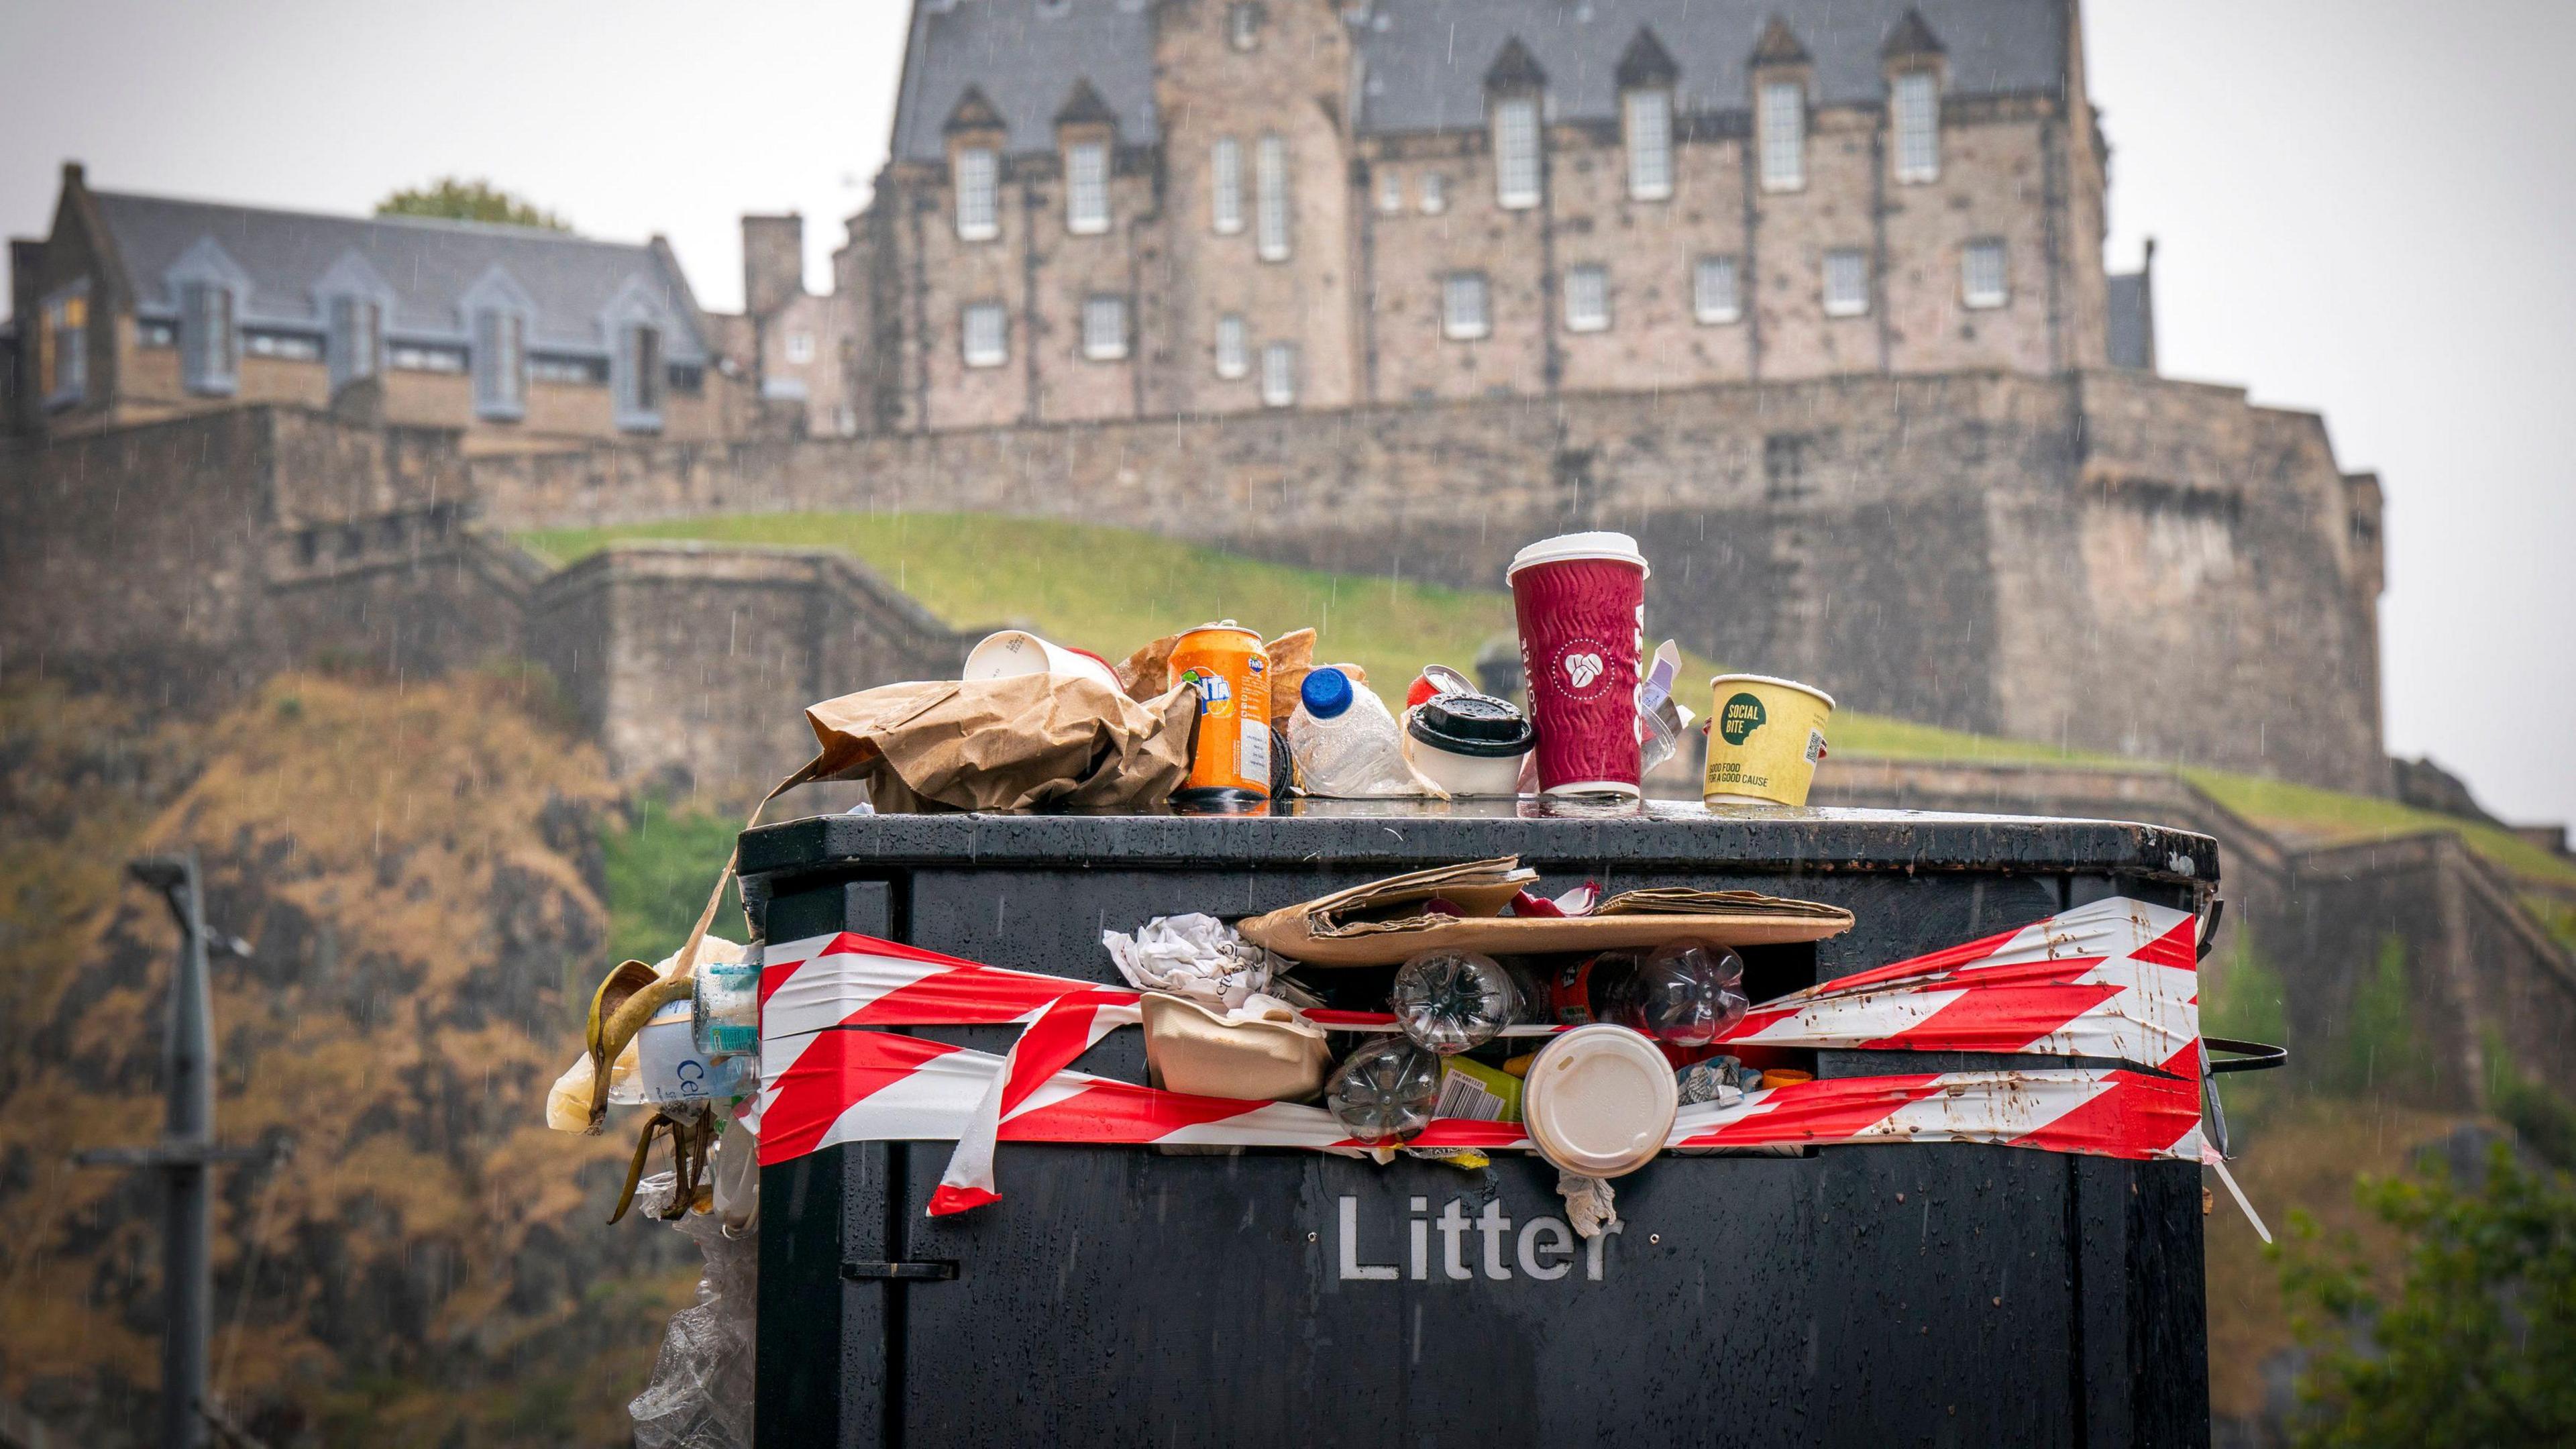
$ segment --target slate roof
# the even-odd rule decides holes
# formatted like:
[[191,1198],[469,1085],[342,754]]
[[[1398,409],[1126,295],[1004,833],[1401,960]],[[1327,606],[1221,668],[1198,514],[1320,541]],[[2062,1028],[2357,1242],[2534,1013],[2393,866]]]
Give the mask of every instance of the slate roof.
[[1377,0],[1376,15],[1355,37],[1365,76],[1358,128],[1365,133],[1415,132],[1478,125],[1484,114],[1484,74],[1509,40],[1518,38],[1546,74],[1555,119],[1613,121],[1617,115],[1616,67],[1642,26],[1650,28],[1678,67],[1676,109],[1684,113],[1739,111],[1749,108],[1748,62],[1775,16],[1810,58],[1821,103],[1883,102],[1886,93],[1884,47],[1914,9],[1945,52],[1951,95],[2055,93],[2062,88],[2067,52],[2065,0]]
[[946,158],[943,129],[968,89],[978,87],[1006,123],[1008,152],[1037,153],[1055,150],[1055,119],[1079,82],[1087,82],[1111,117],[1122,143],[1143,144],[1160,139],[1153,92],[1153,20],[1139,0],[925,0],[914,7],[892,141],[892,155],[899,161],[943,162]]
[[96,191],[93,197],[146,313],[175,313],[178,303],[164,275],[202,240],[212,239],[251,282],[239,316],[244,325],[322,326],[326,321],[314,288],[352,254],[364,260],[394,294],[386,333],[417,339],[466,340],[469,326],[458,304],[497,267],[534,303],[530,349],[602,356],[611,344],[601,315],[639,282],[671,328],[665,354],[676,363],[702,363],[708,355],[696,324],[696,304],[684,277],[651,246],[595,240],[525,228],[422,218],[355,218]]

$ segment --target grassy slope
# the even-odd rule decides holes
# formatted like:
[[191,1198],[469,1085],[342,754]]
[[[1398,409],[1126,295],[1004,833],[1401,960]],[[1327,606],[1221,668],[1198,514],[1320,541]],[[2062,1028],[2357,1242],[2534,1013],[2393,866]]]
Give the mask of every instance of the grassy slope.
[[[1359,662],[1383,694],[1392,696],[1427,661],[1468,669],[1482,643],[1513,626],[1507,593],[1446,588],[1315,571],[1256,561],[1167,538],[1090,525],[981,515],[817,513],[715,517],[591,530],[553,530],[522,535],[524,545],[559,562],[570,562],[618,539],[682,539],[843,549],[865,560],[944,619],[965,627],[1009,620],[1115,659],[1151,638],[1208,618],[1233,617],[1272,636],[1308,624],[1319,628],[1322,658]],[[2338,843],[2450,828],[2497,865],[2544,884],[2576,889],[2576,867],[2506,832],[2374,799],[2208,769],[2184,768],[2184,776],[2238,813],[2301,841]],[[2135,768],[2140,762],[2033,742],[1986,737],[1847,711],[1838,713],[1832,730],[1836,751],[1847,756],[2043,762]],[[1710,661],[1690,656],[1684,677],[1712,672]]]

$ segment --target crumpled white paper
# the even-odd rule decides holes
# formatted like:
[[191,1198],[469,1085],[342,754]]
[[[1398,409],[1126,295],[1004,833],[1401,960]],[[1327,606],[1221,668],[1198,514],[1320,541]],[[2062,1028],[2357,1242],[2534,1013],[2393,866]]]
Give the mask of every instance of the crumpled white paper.
[[1149,920],[1133,936],[1103,931],[1102,942],[1124,979],[1138,990],[1160,991],[1189,998],[1230,1017],[1250,1005],[1255,1014],[1268,1017],[1273,1006],[1285,1013],[1286,1003],[1268,996],[1273,970],[1269,953],[1245,940],[1230,926],[1210,915],[1193,913]]
[[1606,1231],[1617,1232],[1621,1226],[1615,1207],[1615,1191],[1607,1180],[1561,1171],[1558,1190],[1565,1203],[1572,1226],[1580,1238],[1589,1240]]

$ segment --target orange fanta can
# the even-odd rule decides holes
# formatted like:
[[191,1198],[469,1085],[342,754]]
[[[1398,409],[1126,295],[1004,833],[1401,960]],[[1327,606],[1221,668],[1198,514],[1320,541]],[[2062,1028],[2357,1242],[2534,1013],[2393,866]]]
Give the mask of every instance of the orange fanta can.
[[1270,772],[1270,683],[1268,659],[1260,636],[1229,619],[1186,631],[1176,643],[1169,663],[1174,677],[1199,689],[1200,717],[1191,772],[1175,799],[1186,803],[1255,802],[1268,800]]

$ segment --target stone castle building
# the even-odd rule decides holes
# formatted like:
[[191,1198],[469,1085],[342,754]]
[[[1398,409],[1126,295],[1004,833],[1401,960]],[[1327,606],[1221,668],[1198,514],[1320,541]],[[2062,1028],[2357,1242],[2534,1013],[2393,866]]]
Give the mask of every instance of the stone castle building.
[[342,409],[393,424],[460,429],[471,446],[498,448],[633,436],[711,441],[741,431],[748,411],[710,346],[709,327],[667,242],[622,245],[530,228],[404,217],[351,218],[92,190],[77,163],[67,164],[50,236],[10,242],[14,345],[7,400],[14,430],[41,436],[142,423],[241,404],[278,403]]
[[2153,360],[2145,277],[2103,274],[2107,151],[2086,93],[2074,0],[930,0],[914,12],[887,164],[837,263],[852,309],[851,413],[861,429],[899,431],[1662,389],[1728,382],[1990,370],[2049,375]]

